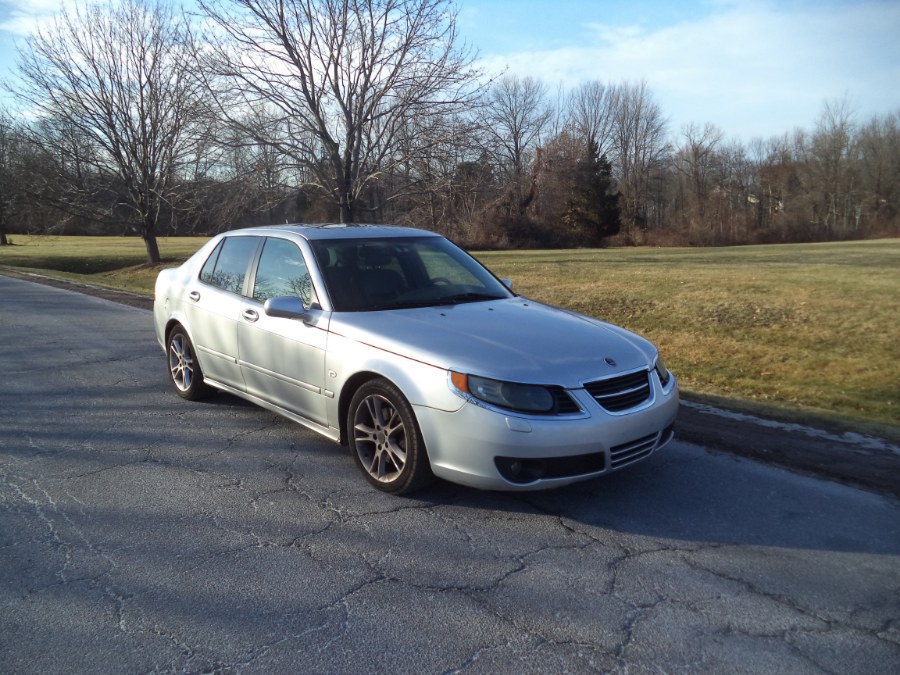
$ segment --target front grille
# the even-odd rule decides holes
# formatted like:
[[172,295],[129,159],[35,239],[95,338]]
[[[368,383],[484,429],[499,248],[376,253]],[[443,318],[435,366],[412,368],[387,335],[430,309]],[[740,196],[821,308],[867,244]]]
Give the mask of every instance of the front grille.
[[649,399],[651,392],[649,377],[649,371],[644,370],[617,377],[586,383],[585,388],[592,397],[606,410],[610,412],[621,412],[640,405]]
[[615,446],[610,449],[610,460],[611,468],[616,469],[643,458],[652,453],[659,435],[655,433],[625,444]]

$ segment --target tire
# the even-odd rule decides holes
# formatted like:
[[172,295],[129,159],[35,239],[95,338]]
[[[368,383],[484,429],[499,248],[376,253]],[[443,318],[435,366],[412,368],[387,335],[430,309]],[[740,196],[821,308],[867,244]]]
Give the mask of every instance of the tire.
[[366,479],[379,490],[397,495],[406,494],[422,488],[434,480],[423,439],[410,404],[396,386],[387,380],[379,378],[366,383],[355,393],[350,404],[346,422],[346,434],[353,458]]
[[197,400],[207,397],[214,391],[205,381],[198,361],[195,355],[193,344],[182,326],[176,325],[169,333],[166,350],[168,371],[170,381],[177,394],[186,400]]

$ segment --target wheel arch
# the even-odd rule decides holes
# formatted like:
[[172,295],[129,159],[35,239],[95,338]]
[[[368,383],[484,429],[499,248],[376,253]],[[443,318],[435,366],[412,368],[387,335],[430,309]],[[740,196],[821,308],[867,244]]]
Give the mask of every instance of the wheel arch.
[[[344,422],[341,427],[346,428],[346,440],[352,458],[369,483],[381,491],[399,495],[419,490],[433,481],[434,477],[427,448],[416,413],[408,397],[394,381],[378,374],[367,371],[356,374],[355,387],[345,387],[354,391],[344,402]],[[383,399],[380,404],[368,403],[375,398]],[[385,413],[385,407],[392,412]],[[356,426],[359,419],[362,426]]]
[[180,326],[185,332],[193,344],[196,345],[193,333],[180,314],[174,314],[168,318],[164,327],[163,335],[164,343],[164,349],[167,344],[172,332],[175,328]]
[[349,410],[350,404],[356,392],[368,382],[377,379],[384,379],[390,382],[396,387],[397,385],[389,378],[378,372],[366,370],[356,373],[349,378],[341,389],[338,404],[338,410],[339,440],[340,444],[345,446],[349,445],[346,433],[346,423]]
[[351,374],[347,378],[339,387],[337,420],[340,428],[340,444],[347,444],[345,428],[351,401],[356,392],[369,381],[376,379],[384,379],[399,391],[413,410],[414,415],[416,406],[423,406],[451,412],[458,410],[465,403],[460,397],[452,393],[448,383],[447,371],[441,368],[412,360],[395,357],[385,358],[381,351],[375,351],[375,358],[367,358],[359,369]]
[[164,342],[167,344],[169,339],[172,332],[176,326],[180,326],[188,333],[188,337],[192,339],[190,332],[184,325],[181,321],[176,318],[172,317],[167,320],[163,333]]

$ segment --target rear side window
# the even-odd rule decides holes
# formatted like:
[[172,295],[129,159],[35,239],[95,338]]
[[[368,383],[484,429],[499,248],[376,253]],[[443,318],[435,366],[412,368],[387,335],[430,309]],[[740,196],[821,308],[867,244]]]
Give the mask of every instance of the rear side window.
[[213,277],[216,263],[224,243],[224,239],[216,247],[205,262],[200,275],[200,280],[208,284],[213,284]]
[[250,262],[259,242],[259,237],[246,237],[236,236],[226,238],[213,252],[205,264],[200,276],[201,281],[233,293],[241,294]]

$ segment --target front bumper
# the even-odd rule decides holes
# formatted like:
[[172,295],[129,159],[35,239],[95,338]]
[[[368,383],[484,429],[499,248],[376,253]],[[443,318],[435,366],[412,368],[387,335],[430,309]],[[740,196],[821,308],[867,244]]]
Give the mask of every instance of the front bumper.
[[679,405],[677,383],[673,381],[664,392],[657,381],[651,405],[627,414],[607,414],[585,390],[570,391],[587,414],[582,416],[537,417],[507,414],[468,402],[456,412],[446,412],[422,406],[414,406],[434,474],[452,482],[483,489],[518,491],[554,488],[608,473],[645,458],[668,443],[673,437],[672,429]]

